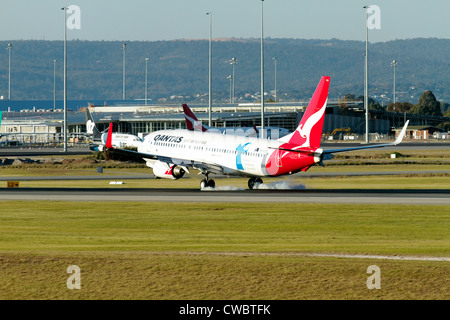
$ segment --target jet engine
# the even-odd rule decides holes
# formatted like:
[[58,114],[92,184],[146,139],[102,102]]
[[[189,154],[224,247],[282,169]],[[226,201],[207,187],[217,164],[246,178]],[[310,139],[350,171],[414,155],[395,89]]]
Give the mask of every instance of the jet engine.
[[319,164],[320,166],[324,166],[323,161],[323,149],[319,148],[314,152],[314,159],[315,163]]
[[320,149],[315,150],[314,155],[314,159],[315,163],[319,164],[319,165],[324,167],[325,166],[323,162],[323,160],[330,160],[334,158],[334,155],[329,153],[325,154],[323,149],[319,148]]
[[185,169],[177,165],[165,163],[166,162],[156,161],[153,165],[153,173],[156,177],[161,178],[170,179],[174,180],[183,177],[185,173]]

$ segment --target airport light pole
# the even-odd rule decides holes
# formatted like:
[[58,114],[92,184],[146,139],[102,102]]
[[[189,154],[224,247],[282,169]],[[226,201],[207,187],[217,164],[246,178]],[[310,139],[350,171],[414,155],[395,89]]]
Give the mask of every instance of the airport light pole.
[[55,110],[56,106],[56,64],[57,60],[55,58],[53,61],[54,66],[53,70],[54,72],[54,76],[53,93],[53,110]]
[[63,97],[64,105],[63,110],[64,108],[64,123],[63,127],[64,134],[63,132],[64,138],[64,152],[67,152],[67,30],[66,17],[67,7],[63,7],[62,9],[64,12],[64,77],[63,75],[64,81],[64,87],[63,91],[64,91]]
[[234,57],[230,60],[230,64],[232,64],[232,98],[231,103],[234,103],[235,101],[235,65],[237,64],[238,60]]
[[274,81],[275,83],[274,82],[275,90],[275,102],[277,102],[277,58],[275,57],[273,58],[272,58],[274,62]]
[[126,62],[126,45],[127,44],[123,43],[123,91],[122,100],[125,100],[126,96],[126,80],[125,76],[126,68],[125,64]]
[[230,80],[230,103],[231,105],[233,100],[232,95],[232,82],[234,77],[232,75],[228,75],[227,78],[228,79]]
[[263,41],[264,37],[263,30],[263,6],[264,0],[261,0],[261,134],[260,138],[265,138],[264,129],[264,51],[264,46]]
[[12,45],[10,42],[7,49],[9,53],[9,60],[8,77],[8,98],[10,101],[11,97],[11,53]]
[[209,89],[208,93],[209,97],[209,101],[208,106],[209,106],[208,113],[208,123],[209,127],[212,127],[212,83],[211,85],[212,79],[212,12],[209,12],[205,14],[210,16],[209,17]]
[[147,105],[147,82],[148,84],[147,80],[148,74],[147,68],[148,70],[148,64],[149,58],[145,58],[146,65],[145,78],[145,105]]
[[364,106],[365,110],[366,138],[366,143],[369,143],[369,115],[368,94],[368,12],[369,6],[363,6],[366,10],[366,34],[365,55],[365,70],[364,91]]
[[392,68],[393,66],[394,73],[393,90],[393,106],[395,112],[396,95],[396,73],[397,61],[395,60],[394,59],[391,63]]

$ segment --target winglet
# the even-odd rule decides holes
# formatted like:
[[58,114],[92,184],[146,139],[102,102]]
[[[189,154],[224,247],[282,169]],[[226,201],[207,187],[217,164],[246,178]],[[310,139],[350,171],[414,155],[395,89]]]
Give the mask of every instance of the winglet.
[[409,123],[409,120],[407,120],[404,126],[399,134],[397,138],[393,144],[394,145],[400,144],[402,141],[405,135],[407,127]]
[[105,147],[109,149],[110,149],[114,148],[112,146],[112,135],[113,127],[113,123],[110,123],[110,124],[109,128],[106,142]]

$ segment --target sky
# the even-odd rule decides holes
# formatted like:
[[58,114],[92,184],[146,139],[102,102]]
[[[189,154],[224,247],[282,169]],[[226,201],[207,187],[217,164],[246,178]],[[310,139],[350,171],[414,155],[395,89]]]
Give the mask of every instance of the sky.
[[376,42],[423,37],[450,38],[450,0],[291,0],[199,0],[26,0],[2,0],[0,4],[0,40],[62,40],[64,35],[64,14],[61,7],[75,5],[80,8],[80,29],[68,30],[68,39],[92,40],[147,41],[186,39],[209,39],[210,17],[205,13],[212,12],[212,30],[213,38],[261,38],[261,12],[263,7],[264,37],[279,38],[318,39],[365,40],[366,12],[363,5],[377,5],[380,9],[379,29],[369,30],[369,42]]

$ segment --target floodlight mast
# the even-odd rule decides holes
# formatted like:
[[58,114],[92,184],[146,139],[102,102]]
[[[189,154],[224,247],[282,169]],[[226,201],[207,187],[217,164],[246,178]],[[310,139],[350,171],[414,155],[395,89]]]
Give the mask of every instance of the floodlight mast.
[[393,66],[394,73],[393,90],[393,106],[395,112],[396,95],[396,73],[397,61],[395,60],[394,59],[391,63],[392,68]]
[[211,85],[212,79],[212,12],[209,12],[205,14],[210,16],[209,17],[209,88],[208,93],[209,97],[208,108],[208,123],[209,127],[212,127],[212,83]]
[[364,101],[365,115],[366,143],[369,143],[369,114],[368,93],[368,9],[371,7],[366,5],[362,8],[366,9],[366,34],[365,55],[365,70],[364,91]]
[[148,80],[148,63],[149,59],[147,56],[145,59],[146,70],[145,68],[145,105],[149,104],[147,102]]
[[64,82],[64,88],[63,100],[64,106],[63,104],[64,114],[64,126],[63,130],[64,140],[64,152],[67,152],[67,24],[66,19],[67,7],[64,7],[60,9],[64,11],[64,76],[63,74]]
[[260,138],[265,138],[264,127],[264,46],[263,19],[263,6],[264,0],[261,0],[261,134]]
[[9,57],[8,60],[8,100],[12,99],[11,98],[11,53],[12,45],[13,44],[9,43],[7,48]]
[[234,103],[235,101],[235,65],[237,64],[238,60],[234,57],[229,61],[231,65],[232,64],[232,98],[231,103]]

